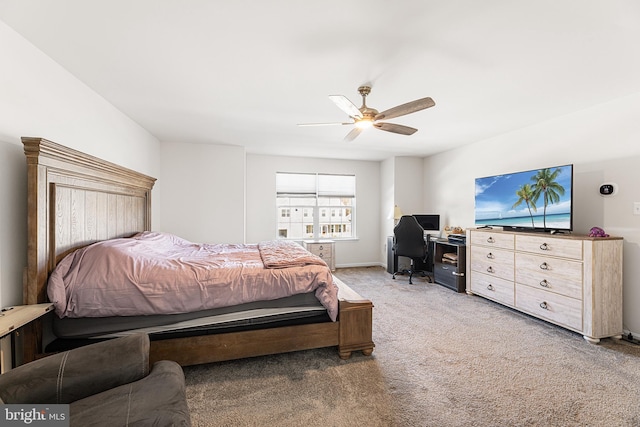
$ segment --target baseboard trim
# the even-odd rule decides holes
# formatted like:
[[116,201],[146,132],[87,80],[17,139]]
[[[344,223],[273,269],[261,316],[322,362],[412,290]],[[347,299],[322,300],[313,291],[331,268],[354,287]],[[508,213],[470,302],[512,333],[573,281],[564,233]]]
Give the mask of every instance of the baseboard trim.
[[384,263],[354,263],[350,264],[336,264],[336,269],[343,268],[348,268],[367,267],[381,267],[386,268],[386,264]]

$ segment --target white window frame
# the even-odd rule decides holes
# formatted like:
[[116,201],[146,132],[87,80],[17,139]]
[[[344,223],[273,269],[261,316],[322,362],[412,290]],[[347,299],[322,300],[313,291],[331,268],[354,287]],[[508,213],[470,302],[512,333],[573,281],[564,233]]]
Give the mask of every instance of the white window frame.
[[[278,222],[276,228],[276,236],[280,239],[285,238],[295,240],[329,238],[333,240],[357,238],[355,221],[356,215],[356,176],[351,174],[302,173],[276,172],[276,205]],[[293,211],[301,210],[301,228],[303,236],[296,235],[292,236],[293,232],[286,232],[287,236],[283,238],[282,231],[286,225],[281,224],[280,219],[290,218],[290,225],[294,219]],[[294,205],[294,204],[282,205],[279,200],[281,198],[293,199],[298,198],[309,204]],[[303,221],[310,219],[306,213],[308,210],[312,210],[313,232],[311,237],[307,231],[309,223]],[[288,208],[291,212],[289,217],[282,216],[282,211]],[[347,218],[345,223],[334,223],[336,218]],[[339,204],[330,204],[337,199],[340,199]],[[343,204],[350,199],[351,204]],[[309,203],[311,199],[315,204]]]

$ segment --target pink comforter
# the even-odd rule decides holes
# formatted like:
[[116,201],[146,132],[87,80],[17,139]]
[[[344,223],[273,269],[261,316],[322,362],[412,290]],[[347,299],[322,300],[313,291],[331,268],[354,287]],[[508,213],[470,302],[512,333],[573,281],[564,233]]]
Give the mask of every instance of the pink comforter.
[[59,317],[98,317],[185,313],[263,300],[269,300],[312,291],[327,310],[332,320],[336,321],[338,310],[337,287],[333,282],[331,272],[324,261],[293,242],[283,241],[263,242],[259,244],[203,244],[193,243],[167,233],[143,232],[133,237],[103,241],[75,251],[60,262],[50,276],[48,284],[48,295]]

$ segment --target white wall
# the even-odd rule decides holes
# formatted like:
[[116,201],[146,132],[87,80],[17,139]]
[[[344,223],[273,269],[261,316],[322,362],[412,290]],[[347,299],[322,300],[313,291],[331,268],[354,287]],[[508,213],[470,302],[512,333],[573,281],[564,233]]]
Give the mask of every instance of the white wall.
[[[26,197],[26,163],[21,141],[22,136],[42,137],[155,177],[159,176],[159,143],[155,138],[91,90],[10,28],[0,21],[0,50],[3,60],[0,72],[0,214],[0,306],[22,304],[22,273],[26,265]],[[153,215],[154,224],[160,221],[159,210],[154,208]],[[152,198],[159,199],[159,190],[154,189]]]
[[430,213],[424,211],[423,198],[423,180],[416,177],[423,177],[424,160],[422,158],[402,156],[394,158],[394,202],[401,208],[403,215],[411,215],[415,214]]
[[162,142],[161,152],[163,192],[162,203],[162,231],[169,232],[195,242],[218,243],[243,243],[245,238],[244,233],[245,211],[245,155],[243,147],[224,145],[215,145]]
[[[601,226],[610,234],[624,237],[624,328],[640,336],[640,270],[640,216],[632,214],[633,202],[640,201],[640,121],[637,116],[640,111],[640,93],[630,96],[481,142],[426,158],[424,179],[425,187],[430,189],[425,202],[430,210],[441,213],[446,219],[444,224],[472,227],[474,223],[474,179],[478,177],[571,163],[574,163],[574,232],[584,234],[593,226]],[[609,198],[599,196],[598,189],[602,182],[616,182],[619,186],[618,194]]]
[[[400,209],[403,215],[408,215],[424,213],[424,201],[423,176],[424,160],[418,157],[400,156],[390,158],[381,162],[382,186],[381,198],[382,224],[381,228],[384,242],[380,256],[380,264],[387,267],[387,240],[387,236],[393,236],[393,230],[396,222],[394,218],[396,204]],[[400,270],[408,268],[409,259],[401,258],[398,266]]]
[[395,162],[395,158],[390,158],[380,162],[380,182],[381,180],[380,191],[381,203],[380,207],[381,215],[380,234],[383,241],[380,249],[379,256],[382,265],[386,267],[387,261],[387,236],[392,236],[395,223],[394,216],[394,210],[396,202],[395,197],[395,183],[394,179]]
[[380,256],[379,245],[382,240],[380,236],[380,162],[270,156],[247,154],[247,161],[247,198],[246,210],[247,214],[247,242],[256,242],[275,238],[277,222],[275,202],[275,172],[306,172],[352,174],[356,174],[356,215],[357,239],[336,242],[336,267],[380,264]]

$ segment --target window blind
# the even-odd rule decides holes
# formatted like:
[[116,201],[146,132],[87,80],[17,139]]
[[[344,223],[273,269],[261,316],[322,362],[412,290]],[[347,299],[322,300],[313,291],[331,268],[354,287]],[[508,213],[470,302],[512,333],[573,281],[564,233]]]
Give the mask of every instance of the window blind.
[[276,190],[277,196],[286,197],[316,197],[316,174],[284,173],[277,172],[276,177]]
[[318,196],[323,197],[355,197],[355,176],[351,175],[338,175],[318,174]]
[[317,174],[285,173],[277,172],[276,177],[276,192],[278,196],[285,197],[307,197],[311,196],[328,197],[355,197],[355,175]]

